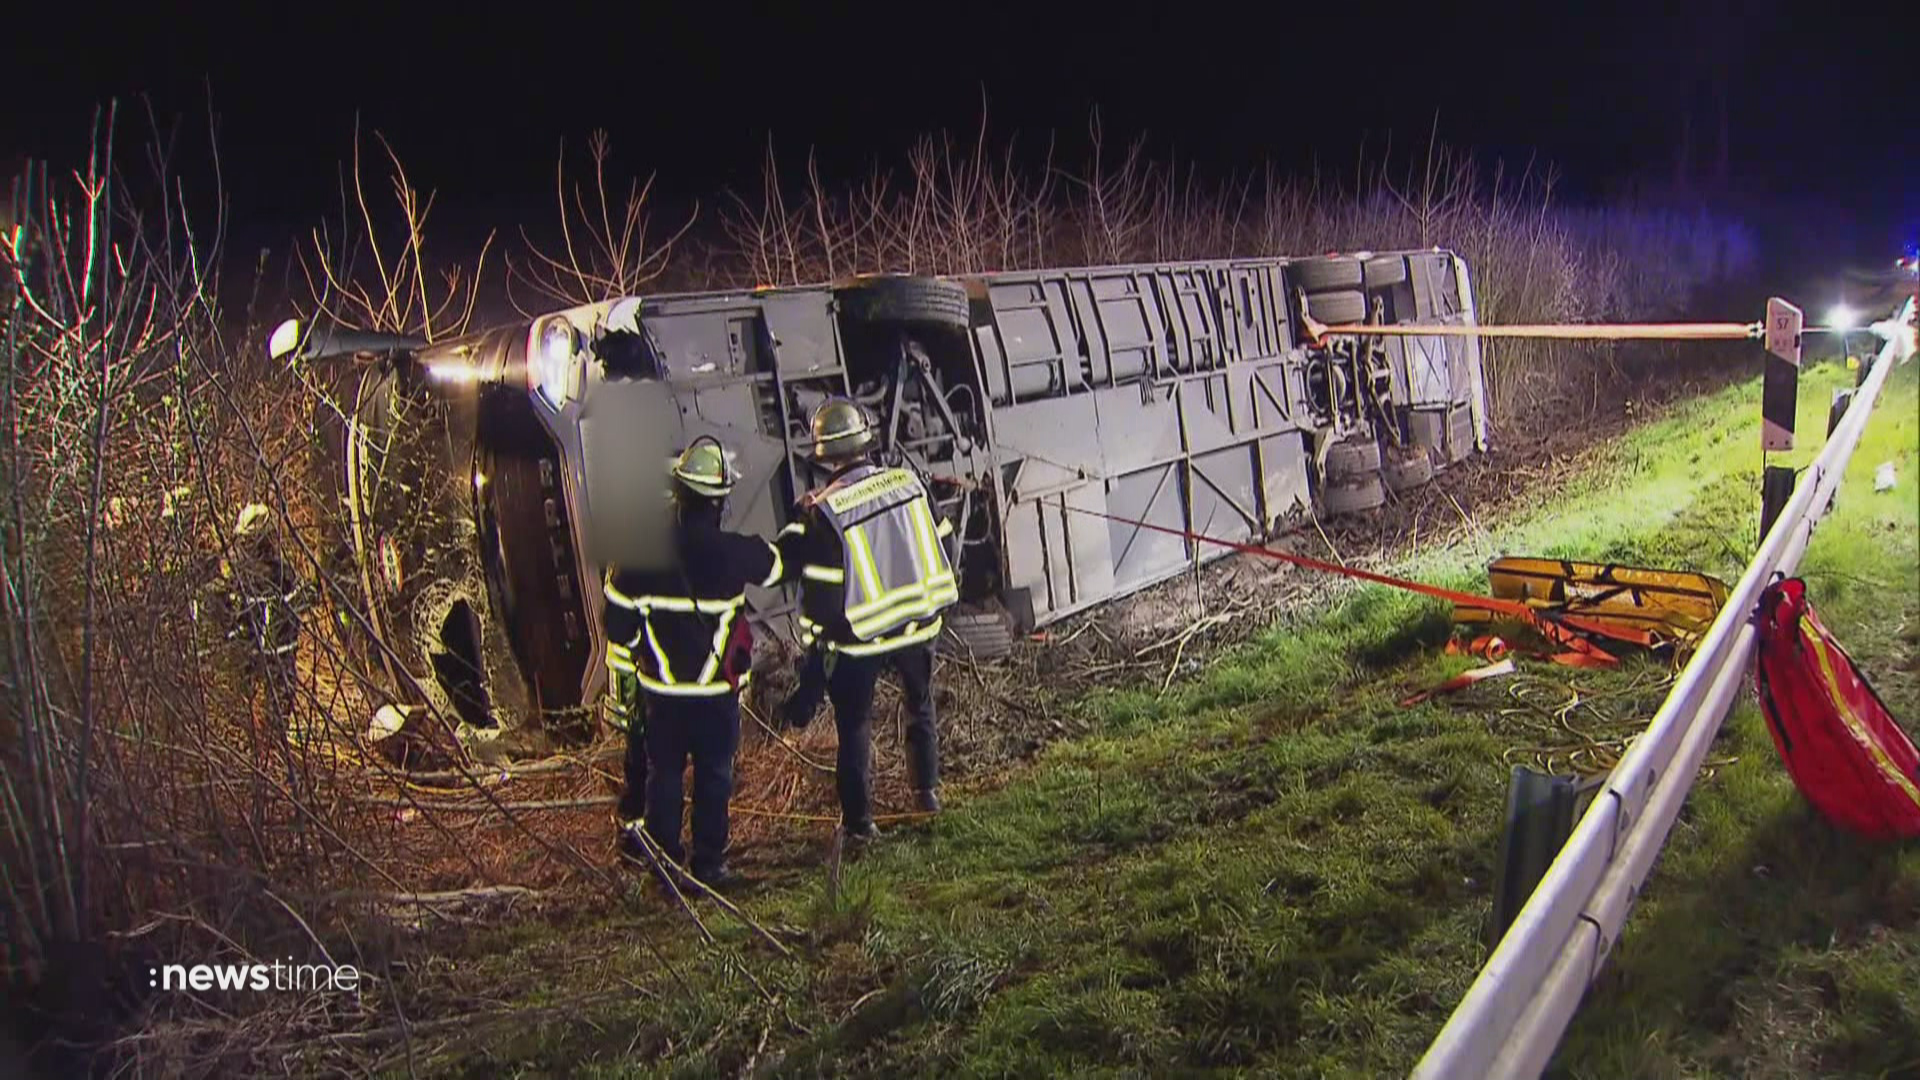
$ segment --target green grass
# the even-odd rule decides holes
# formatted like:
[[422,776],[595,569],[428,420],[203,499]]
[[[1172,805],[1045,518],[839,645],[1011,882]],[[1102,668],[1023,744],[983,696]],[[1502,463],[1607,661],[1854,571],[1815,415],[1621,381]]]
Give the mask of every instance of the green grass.
[[[460,986],[540,985],[532,1004],[628,980],[646,995],[546,1022],[479,1032],[441,1071],[462,1075],[688,1076],[738,1073],[749,1060],[775,1075],[1379,1076],[1408,1070],[1481,963],[1512,731],[1498,712],[1509,701],[1496,683],[1407,710],[1396,701],[1470,663],[1443,655],[1445,609],[1407,594],[1369,587],[1275,627],[1160,696],[1152,688],[1106,691],[1081,703],[1094,734],[1054,746],[1000,789],[961,800],[930,829],[901,832],[848,871],[833,902],[821,881],[751,896],[755,917],[805,933],[801,959],[778,961],[717,915],[712,922],[766,994],[720,952],[697,948],[683,922],[649,905],[546,934],[501,931],[462,950]],[[1737,756],[1694,795],[1602,985],[1578,1020],[1556,1067],[1572,1076],[1873,1075],[1920,1067],[1920,852],[1874,850],[1835,834],[1803,810],[1750,708],[1733,715],[1716,756]],[[1512,512],[1481,544],[1428,553],[1406,568],[1434,582],[1476,587],[1491,549],[1738,572],[1757,530],[1757,383],[1693,402],[1597,452],[1572,487]],[[1920,609],[1916,365],[1895,373],[1839,505],[1807,558],[1816,604],[1903,717],[1915,715]],[[1819,445],[1828,390],[1845,376],[1829,366],[1803,378],[1802,442]],[[643,931],[668,944],[680,982],[660,971],[638,939]],[[1894,459],[1903,485],[1889,496],[1870,492],[1872,467]],[[1581,684],[1605,689],[1646,672],[1639,661]],[[1565,669],[1534,668],[1530,675],[1566,681]]]

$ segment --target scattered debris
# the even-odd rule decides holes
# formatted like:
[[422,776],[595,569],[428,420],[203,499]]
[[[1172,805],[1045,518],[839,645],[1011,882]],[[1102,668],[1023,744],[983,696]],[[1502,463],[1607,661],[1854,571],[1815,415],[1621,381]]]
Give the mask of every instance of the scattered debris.
[[1883,462],[1877,469],[1874,478],[1874,491],[1879,492],[1891,491],[1895,486],[1896,481],[1894,461]]
[[384,898],[394,905],[429,907],[497,902],[504,900],[530,898],[537,895],[537,890],[515,885],[498,885],[432,892],[410,893],[393,893]]
[[[1670,692],[1676,673],[1649,668],[1623,685],[1602,689],[1583,687],[1576,679],[1563,683],[1555,679],[1523,675],[1506,686],[1511,704],[1497,711],[1497,726],[1517,743],[1501,756],[1507,765],[1526,765],[1546,774],[1586,778],[1609,774]],[[1710,779],[1716,771],[1739,760],[1734,757],[1719,757],[1702,762],[1702,779]],[[1532,738],[1530,743],[1521,742],[1522,735]]]
[[1449,679],[1432,688],[1407,697],[1400,702],[1401,707],[1411,707],[1437,696],[1448,694],[1489,678],[1514,674],[1516,669],[1513,659],[1507,658],[1496,663],[1464,672]]

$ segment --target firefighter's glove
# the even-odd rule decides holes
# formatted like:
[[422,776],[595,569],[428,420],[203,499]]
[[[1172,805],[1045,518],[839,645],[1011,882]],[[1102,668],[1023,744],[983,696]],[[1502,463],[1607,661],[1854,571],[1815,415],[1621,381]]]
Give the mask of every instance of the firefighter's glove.
[[637,710],[639,692],[638,681],[631,673],[616,670],[611,673],[608,690],[603,699],[603,714],[609,726],[624,733],[628,731]]

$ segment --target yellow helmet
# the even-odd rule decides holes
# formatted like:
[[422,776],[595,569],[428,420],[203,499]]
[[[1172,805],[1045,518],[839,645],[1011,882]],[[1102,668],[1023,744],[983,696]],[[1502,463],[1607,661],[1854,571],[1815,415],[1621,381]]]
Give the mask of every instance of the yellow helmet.
[[866,413],[856,402],[843,397],[828,398],[816,411],[811,421],[812,455],[816,460],[830,461],[847,459],[865,453],[873,446],[875,435]]
[[250,536],[263,531],[273,524],[271,513],[265,505],[254,503],[247,505],[239,512],[234,529],[234,535],[243,537]]
[[694,493],[713,498],[723,498],[730,493],[735,480],[721,445],[715,440],[704,437],[695,441],[684,450],[674,462],[670,471],[673,478]]

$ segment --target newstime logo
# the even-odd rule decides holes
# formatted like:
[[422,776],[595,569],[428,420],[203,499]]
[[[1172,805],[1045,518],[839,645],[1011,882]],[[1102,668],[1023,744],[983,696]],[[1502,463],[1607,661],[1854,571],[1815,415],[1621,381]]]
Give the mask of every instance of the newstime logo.
[[230,964],[172,964],[150,969],[150,986],[164,990],[189,990],[205,992],[215,990],[288,991],[300,992],[329,991],[357,992],[360,973],[353,965],[318,965],[275,962],[271,964],[234,965]]

